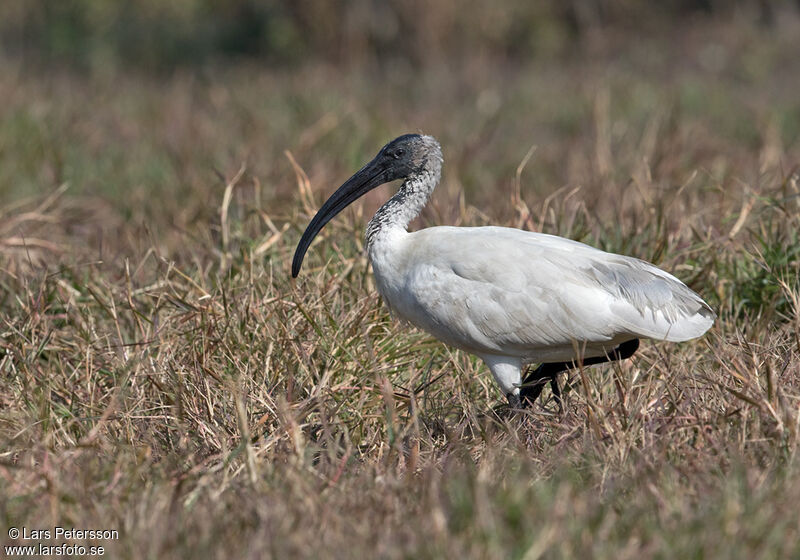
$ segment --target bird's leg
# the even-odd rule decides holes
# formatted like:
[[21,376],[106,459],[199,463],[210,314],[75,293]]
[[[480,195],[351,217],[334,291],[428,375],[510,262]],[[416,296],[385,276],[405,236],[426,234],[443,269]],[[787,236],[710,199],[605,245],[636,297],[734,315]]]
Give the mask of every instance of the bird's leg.
[[522,363],[521,359],[516,357],[489,355],[481,355],[481,357],[489,368],[496,382],[502,391],[506,394],[510,408],[519,408],[521,404],[518,388],[520,384],[521,378]]
[[[557,380],[557,374],[563,371],[577,367],[578,363],[574,361],[565,362],[543,363],[533,371],[526,375],[520,388],[520,400],[523,407],[530,406],[539,396],[545,383],[549,380],[554,397],[560,410],[561,407],[561,392]],[[632,356],[639,347],[639,339],[633,339],[622,343],[614,349],[606,356],[586,358],[581,365],[586,366],[626,359]]]
[[553,363],[542,363],[534,370],[526,375],[520,388],[520,393],[521,405],[524,407],[530,406],[539,396],[545,384],[549,379],[554,397],[559,408],[561,408],[561,392],[557,380],[557,374],[573,367],[573,362],[557,362]]

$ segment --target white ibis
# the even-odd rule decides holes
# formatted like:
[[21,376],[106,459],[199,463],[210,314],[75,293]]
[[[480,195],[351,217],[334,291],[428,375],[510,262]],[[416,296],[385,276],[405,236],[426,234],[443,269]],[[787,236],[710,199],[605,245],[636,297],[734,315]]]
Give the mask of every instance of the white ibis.
[[[366,228],[366,247],[380,294],[394,313],[447,344],[480,356],[513,407],[527,406],[537,398],[545,381],[550,380],[555,398],[561,404],[556,375],[579,364],[588,365],[629,358],[637,349],[641,338],[679,342],[699,337],[711,327],[716,315],[702,299],[677,278],[642,260],[605,252],[579,242],[555,236],[502,227],[432,227],[409,233],[406,226],[420,213],[440,179],[443,158],[439,143],[431,135],[405,134],[383,146],[378,155],[337,189],[318,211],[303,234],[293,258],[292,277],[298,276],[305,254],[316,235],[334,216],[371,189],[399,178],[404,180],[396,194],[378,210]],[[542,364],[521,380],[522,367],[534,363]]]

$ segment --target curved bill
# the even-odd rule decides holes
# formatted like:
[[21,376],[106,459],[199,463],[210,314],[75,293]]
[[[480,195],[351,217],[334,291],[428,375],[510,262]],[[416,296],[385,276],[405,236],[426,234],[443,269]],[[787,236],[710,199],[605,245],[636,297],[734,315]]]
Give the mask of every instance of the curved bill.
[[311,221],[301,238],[294,255],[292,265],[292,277],[298,277],[305,253],[318,233],[328,222],[345,208],[368,191],[386,182],[383,168],[379,165],[377,157],[356,173],[334,192],[322,206]]

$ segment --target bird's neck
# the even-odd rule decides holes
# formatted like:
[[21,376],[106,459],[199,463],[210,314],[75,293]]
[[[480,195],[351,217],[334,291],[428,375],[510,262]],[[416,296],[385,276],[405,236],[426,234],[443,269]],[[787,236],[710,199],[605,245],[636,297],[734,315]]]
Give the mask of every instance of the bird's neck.
[[435,165],[428,165],[417,173],[407,178],[394,196],[382,206],[378,210],[369,223],[366,230],[366,245],[368,251],[382,236],[399,230],[406,231],[410,222],[420,214],[439,180],[441,171],[441,162],[436,160]]

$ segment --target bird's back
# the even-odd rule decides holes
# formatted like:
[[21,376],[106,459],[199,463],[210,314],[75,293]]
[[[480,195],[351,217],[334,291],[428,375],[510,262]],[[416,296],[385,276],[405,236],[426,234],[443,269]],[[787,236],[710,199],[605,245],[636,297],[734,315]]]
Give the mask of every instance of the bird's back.
[[574,358],[575,342],[587,345],[586,355],[603,352],[609,344],[632,338],[649,338],[679,342],[700,336],[713,324],[715,314],[699,296],[673,276],[644,261],[605,252],[565,238],[502,227],[433,227],[396,237],[383,251],[379,246],[371,254],[379,290],[397,314],[448,343],[475,353],[501,353],[535,361]]

